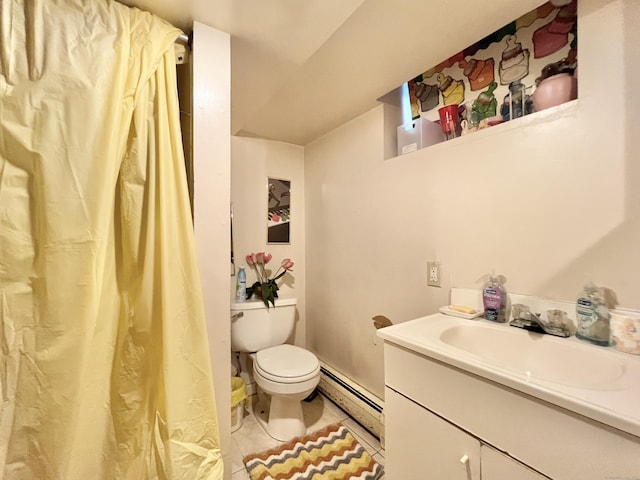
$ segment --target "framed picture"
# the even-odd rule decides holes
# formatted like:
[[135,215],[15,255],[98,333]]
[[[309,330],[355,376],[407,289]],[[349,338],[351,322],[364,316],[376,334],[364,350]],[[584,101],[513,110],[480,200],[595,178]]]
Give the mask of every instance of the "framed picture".
[[268,195],[267,206],[267,243],[274,244],[290,244],[290,227],[291,205],[290,201],[291,181],[269,177],[267,184]]

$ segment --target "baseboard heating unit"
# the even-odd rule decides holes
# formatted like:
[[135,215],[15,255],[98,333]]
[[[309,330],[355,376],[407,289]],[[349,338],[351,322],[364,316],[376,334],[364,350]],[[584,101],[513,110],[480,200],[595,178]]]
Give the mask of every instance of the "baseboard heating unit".
[[384,402],[380,399],[333,368],[321,361],[321,374],[318,389],[327,397],[335,403],[371,433],[378,438],[384,446],[384,428],[383,412]]

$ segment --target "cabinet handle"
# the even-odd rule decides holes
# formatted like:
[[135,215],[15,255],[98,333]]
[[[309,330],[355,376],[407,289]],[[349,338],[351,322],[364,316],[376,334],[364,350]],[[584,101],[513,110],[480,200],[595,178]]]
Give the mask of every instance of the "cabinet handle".
[[470,460],[467,454],[464,454],[459,460],[462,465],[464,465],[464,467],[466,471],[466,475],[468,480],[472,480],[471,470],[469,460]]

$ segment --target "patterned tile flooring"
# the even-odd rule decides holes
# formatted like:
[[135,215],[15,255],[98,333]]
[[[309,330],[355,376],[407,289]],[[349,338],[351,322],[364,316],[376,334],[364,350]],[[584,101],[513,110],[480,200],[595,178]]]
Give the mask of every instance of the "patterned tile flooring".
[[[362,427],[347,414],[327,398],[320,394],[310,402],[303,402],[303,412],[308,434],[334,423],[342,422],[377,462],[384,465],[384,450],[381,446],[379,440]],[[232,433],[232,447],[231,458],[232,480],[250,480],[242,460],[244,456],[276,447],[282,443],[268,436],[259,425],[251,408],[246,408],[242,426],[236,431]]]

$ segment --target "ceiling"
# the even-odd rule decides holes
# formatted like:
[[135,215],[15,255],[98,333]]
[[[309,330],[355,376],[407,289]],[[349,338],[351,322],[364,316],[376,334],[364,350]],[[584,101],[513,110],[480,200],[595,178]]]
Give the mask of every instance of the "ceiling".
[[232,133],[266,138],[304,145],[374,107],[378,99],[408,80],[539,5],[544,0],[493,0],[487,3],[471,0],[141,0],[119,0],[125,4],[153,12],[188,32],[194,20],[229,33],[231,37],[232,110],[231,115]]

